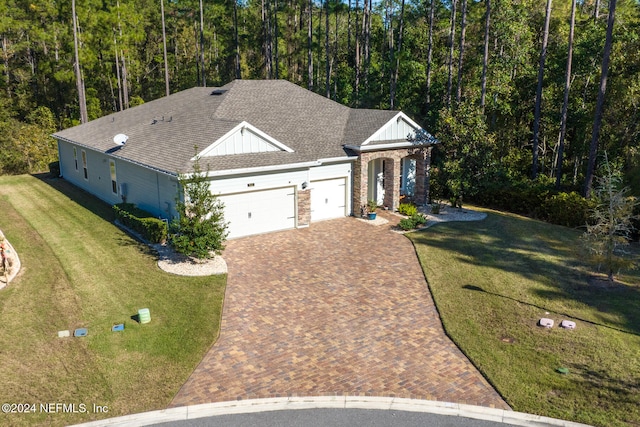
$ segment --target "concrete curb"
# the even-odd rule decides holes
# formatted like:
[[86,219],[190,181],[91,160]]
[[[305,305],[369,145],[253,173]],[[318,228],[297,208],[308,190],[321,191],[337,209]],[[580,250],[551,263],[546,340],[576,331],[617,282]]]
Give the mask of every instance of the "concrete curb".
[[558,419],[506,410],[446,402],[387,397],[343,396],[319,396],[317,397],[291,397],[230,401],[173,408],[101,420],[77,425],[77,427],[120,426],[145,426],[160,423],[188,420],[214,416],[288,410],[311,409],[362,409],[419,412],[491,421],[499,423],[533,427],[537,426],[590,427],[588,425]]

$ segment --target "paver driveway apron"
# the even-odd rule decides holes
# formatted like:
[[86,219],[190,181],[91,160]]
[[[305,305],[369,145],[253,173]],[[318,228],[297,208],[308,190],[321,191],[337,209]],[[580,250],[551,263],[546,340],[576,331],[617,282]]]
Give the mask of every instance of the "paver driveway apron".
[[268,397],[316,395],[362,395],[406,397],[464,403],[508,409],[507,405],[444,333],[412,244],[406,237],[392,232],[385,226],[376,227],[353,218],[343,218],[313,224],[310,228],[273,233],[230,241],[224,254],[229,271],[221,335],[173,400],[170,406],[178,406],[230,400]]

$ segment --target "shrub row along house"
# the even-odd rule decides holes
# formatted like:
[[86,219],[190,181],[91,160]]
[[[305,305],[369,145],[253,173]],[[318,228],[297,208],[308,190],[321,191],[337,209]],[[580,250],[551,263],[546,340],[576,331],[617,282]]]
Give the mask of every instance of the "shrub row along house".
[[436,140],[402,112],[349,108],[283,80],[237,80],[218,88],[196,87],[119,112],[55,133],[58,144],[61,176],[112,205],[125,200],[160,217],[170,219],[176,215],[176,200],[179,195],[178,175],[192,172],[193,162],[198,156],[202,170],[208,170],[211,191],[224,202],[225,220],[229,222],[229,238],[308,226],[315,221],[360,214],[362,206],[372,199],[389,208],[396,208],[402,195],[410,197],[420,204],[428,200],[428,174],[431,149]]

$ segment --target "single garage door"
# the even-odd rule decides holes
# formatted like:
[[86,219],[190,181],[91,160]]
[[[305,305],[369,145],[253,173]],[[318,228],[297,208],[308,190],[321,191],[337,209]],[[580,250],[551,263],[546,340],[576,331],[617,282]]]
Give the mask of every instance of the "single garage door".
[[293,228],[295,227],[295,187],[282,188],[218,196],[224,204],[225,219],[229,224],[229,233],[228,238],[233,238]]
[[346,178],[333,179],[314,181],[311,182],[311,220],[315,221],[343,217],[346,215],[345,209],[346,205]]

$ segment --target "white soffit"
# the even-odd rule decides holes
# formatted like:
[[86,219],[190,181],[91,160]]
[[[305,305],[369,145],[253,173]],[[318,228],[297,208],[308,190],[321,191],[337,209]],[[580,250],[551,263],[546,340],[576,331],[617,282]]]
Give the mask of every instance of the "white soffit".
[[373,141],[394,140],[407,140],[409,132],[413,137],[416,130],[422,127],[402,112],[398,112],[398,114],[391,119],[373,134],[364,141],[361,145],[366,145]]
[[243,121],[228,132],[208,147],[200,152],[192,160],[198,157],[207,157],[228,155],[256,153],[279,151],[292,152],[295,151],[247,122]]

